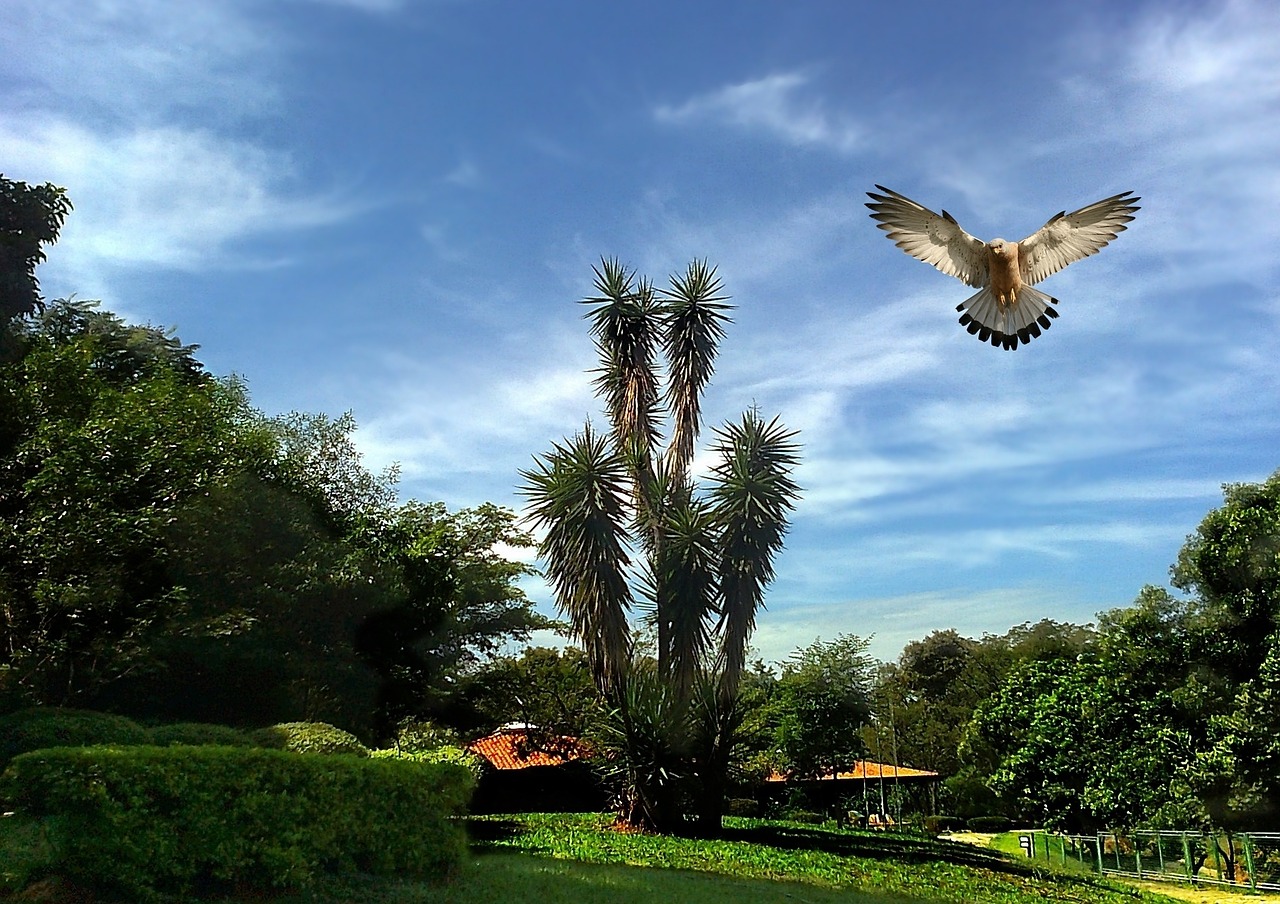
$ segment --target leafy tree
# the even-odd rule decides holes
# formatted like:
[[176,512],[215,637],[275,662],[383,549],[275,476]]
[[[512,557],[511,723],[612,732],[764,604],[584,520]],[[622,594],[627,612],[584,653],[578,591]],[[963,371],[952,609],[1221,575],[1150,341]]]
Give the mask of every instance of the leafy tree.
[[1211,727],[1213,744],[1200,758],[1201,787],[1210,813],[1218,824],[1231,828],[1265,829],[1274,825],[1280,810],[1280,635],[1270,637],[1270,649],[1256,677],[1243,684],[1230,711],[1214,718]]
[[867,652],[868,641],[855,635],[844,634],[827,643],[820,640],[796,652],[784,663],[778,684],[775,705],[778,715],[776,734],[778,756],[784,770],[799,778],[812,778],[850,769],[866,752],[860,731],[871,715],[871,691],[874,675],[874,662]]
[[53,244],[72,205],[63,189],[48,183],[38,186],[32,186],[20,181],[9,180],[0,173],[0,330],[12,318],[37,312],[43,305],[34,268],[46,259],[42,245]]
[[600,705],[585,652],[573,646],[563,650],[544,647],[526,647],[520,655],[495,658],[471,675],[464,692],[467,700],[476,713],[476,729],[489,732],[506,723],[519,722],[545,729],[548,733],[581,737],[587,735],[600,715]]
[[510,512],[491,505],[449,514],[441,505],[395,504],[394,474],[367,473],[350,438],[354,420],[313,414],[268,418],[250,406],[243,385],[210,377],[187,345],[162,330],[128,324],[88,302],[56,302],[16,326],[24,354],[0,368],[0,690],[0,707],[25,703],[90,704],[155,718],[255,725],[307,719],[369,730],[381,722],[389,732],[400,715],[435,715],[462,671],[543,623],[517,585],[529,568],[495,554],[496,543],[528,544]]
[[468,721],[464,677],[512,640],[527,640],[530,631],[554,625],[535,611],[517,581],[534,571],[530,566],[502,556],[499,546],[528,547],[532,538],[516,528],[512,511],[489,503],[450,514],[444,505],[411,502],[394,509],[382,523],[366,523],[354,537],[358,547],[369,552],[389,581],[389,604],[370,614],[356,631],[355,650],[380,676],[376,724],[383,735],[405,718],[412,715],[466,728]]
[[1200,653],[1206,664],[1235,686],[1256,676],[1271,649],[1270,640],[1280,626],[1280,471],[1261,484],[1229,484],[1224,487],[1224,504],[1208,513],[1180,551],[1173,573],[1173,586],[1196,597],[1201,618],[1204,642]]
[[[535,467],[522,473],[534,525],[546,530],[539,549],[559,604],[616,716],[613,727],[625,783],[620,819],[648,828],[669,830],[681,822],[679,779],[695,779],[705,827],[718,829],[733,733],[739,717],[735,704],[756,616],[799,489],[789,476],[799,454],[791,433],[752,410],[717,431],[707,493],[697,493],[691,464],[702,425],[701,398],[712,373],[728,310],[716,272],[704,262],[694,262],[662,292],[613,260],[596,269],[597,296],[586,301],[601,365],[595,383],[607,409],[610,431],[602,434],[589,426],[535,460]],[[656,629],[656,657],[651,666],[636,658],[630,613],[642,600]]]
[[0,685],[7,694],[29,702],[68,703],[145,661],[148,646],[182,607],[182,593],[166,576],[163,536],[182,501],[214,484],[262,451],[263,436],[242,427],[247,404],[241,386],[208,377],[186,348],[158,329],[131,327],[88,304],[62,302],[19,327],[25,354],[0,368],[0,397],[7,421],[0,456]]

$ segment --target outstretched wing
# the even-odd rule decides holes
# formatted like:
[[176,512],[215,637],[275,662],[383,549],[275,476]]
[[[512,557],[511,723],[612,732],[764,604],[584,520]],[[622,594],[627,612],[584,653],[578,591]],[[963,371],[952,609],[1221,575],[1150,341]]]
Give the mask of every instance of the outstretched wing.
[[987,259],[984,243],[963,230],[952,216],[944,210],[940,215],[898,193],[877,184],[876,188],[885,194],[867,193],[873,201],[865,205],[873,211],[872,217],[896,245],[910,255],[974,287],[986,286],[988,280]]
[[1133,215],[1139,208],[1134,204],[1141,198],[1132,196],[1132,192],[1124,192],[1087,206],[1068,214],[1063,212],[1050,219],[1042,228],[1019,243],[1020,260],[1024,282],[1035,284],[1076,261],[1096,253],[1127,228],[1126,224],[1134,219]]

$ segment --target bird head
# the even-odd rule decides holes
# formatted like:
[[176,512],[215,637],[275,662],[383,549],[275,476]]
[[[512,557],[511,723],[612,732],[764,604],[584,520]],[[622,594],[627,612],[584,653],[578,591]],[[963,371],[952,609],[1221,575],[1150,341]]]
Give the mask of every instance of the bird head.
[[987,243],[988,250],[995,256],[1002,259],[1010,257],[1014,252],[1014,245],[1001,238],[996,238]]

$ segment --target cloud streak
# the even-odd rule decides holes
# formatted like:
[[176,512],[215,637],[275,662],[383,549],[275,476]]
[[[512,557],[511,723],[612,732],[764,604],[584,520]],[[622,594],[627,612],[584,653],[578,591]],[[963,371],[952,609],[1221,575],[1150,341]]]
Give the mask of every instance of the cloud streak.
[[821,101],[801,96],[811,78],[801,72],[783,72],[724,86],[690,98],[676,105],[659,105],[654,110],[654,117],[660,123],[675,125],[704,125],[729,126],[751,132],[759,132],[792,145],[830,150],[846,155],[860,148],[865,140],[862,128],[852,119],[827,111]]

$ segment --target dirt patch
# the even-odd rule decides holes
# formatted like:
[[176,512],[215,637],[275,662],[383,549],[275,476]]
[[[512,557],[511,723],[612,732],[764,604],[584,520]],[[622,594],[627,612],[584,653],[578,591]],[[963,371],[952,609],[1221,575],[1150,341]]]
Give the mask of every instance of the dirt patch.
[[955,832],[940,836],[948,840],[965,843],[983,847],[990,847],[991,843],[997,833],[960,832]]

